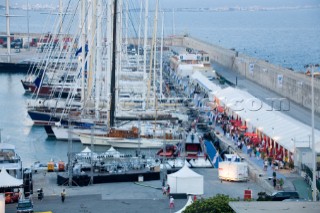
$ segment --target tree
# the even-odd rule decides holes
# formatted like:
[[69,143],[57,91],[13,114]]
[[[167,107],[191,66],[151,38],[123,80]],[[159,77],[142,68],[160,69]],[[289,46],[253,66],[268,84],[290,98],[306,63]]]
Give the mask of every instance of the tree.
[[234,212],[228,203],[231,201],[237,201],[237,199],[230,198],[228,195],[220,194],[218,194],[214,197],[213,197],[206,199],[201,199],[196,201],[185,209],[182,213],[200,213],[198,212],[205,213],[234,213]]

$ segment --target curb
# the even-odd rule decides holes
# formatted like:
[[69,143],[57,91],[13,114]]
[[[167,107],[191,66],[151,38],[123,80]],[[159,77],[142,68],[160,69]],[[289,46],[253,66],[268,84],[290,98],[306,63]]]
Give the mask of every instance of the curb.
[[134,184],[145,187],[153,188],[158,190],[162,190],[162,188],[160,187],[156,187],[144,184],[143,184],[139,182],[134,182]]

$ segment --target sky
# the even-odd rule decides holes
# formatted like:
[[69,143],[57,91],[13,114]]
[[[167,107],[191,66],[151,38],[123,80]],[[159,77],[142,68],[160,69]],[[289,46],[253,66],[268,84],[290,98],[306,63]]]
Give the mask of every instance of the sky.
[[[276,6],[280,7],[286,6],[309,5],[320,5],[320,0],[159,0],[160,4],[164,7],[187,7],[191,8],[196,7],[222,7],[227,6],[231,7],[236,6],[263,6],[267,7]],[[59,0],[29,0],[29,4],[58,4]],[[26,4],[26,0],[10,0],[10,5],[19,4]],[[6,0],[0,0],[0,4],[5,5]],[[149,0],[151,5],[156,0]],[[129,0],[132,1],[140,2],[140,0]],[[68,2],[68,0],[63,0],[63,2]],[[125,1],[127,0],[122,0]]]

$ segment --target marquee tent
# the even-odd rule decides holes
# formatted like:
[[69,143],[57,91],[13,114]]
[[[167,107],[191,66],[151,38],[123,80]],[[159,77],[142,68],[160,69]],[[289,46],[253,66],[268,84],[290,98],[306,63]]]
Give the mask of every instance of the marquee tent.
[[[292,153],[294,152],[295,147],[309,147],[309,136],[311,133],[311,127],[285,114],[284,109],[281,111],[275,109],[262,99],[257,98],[245,91],[233,88],[227,88],[221,90],[217,93],[215,95],[221,102],[244,121],[253,127],[258,129],[266,135],[273,139],[277,143]],[[315,129],[315,140],[316,144],[320,143],[320,131]],[[320,152],[319,146],[316,145],[316,151]]]
[[215,92],[222,89],[216,84],[212,82],[205,76],[199,72],[198,71],[193,74],[192,73],[191,80],[192,80],[196,83],[198,83],[201,88],[207,92]]
[[203,195],[204,193],[204,183],[203,176],[197,173],[190,169],[187,165],[187,163],[185,163],[185,164],[181,169],[174,173],[168,175],[168,183],[170,186],[170,193],[183,193],[195,195]]
[[98,157],[97,156],[97,154],[91,150],[86,146],[84,150],[83,150],[79,153],[76,154],[78,158],[79,157],[90,158],[92,154],[93,159],[94,158]]
[[19,187],[23,185],[23,181],[24,180],[15,178],[7,173],[6,169],[2,168],[0,174],[0,188],[6,188],[15,187]]

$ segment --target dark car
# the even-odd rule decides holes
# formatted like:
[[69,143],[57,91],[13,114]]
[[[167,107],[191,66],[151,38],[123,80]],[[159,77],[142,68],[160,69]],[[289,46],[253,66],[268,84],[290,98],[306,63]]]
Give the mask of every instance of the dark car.
[[274,192],[270,197],[272,201],[282,201],[288,199],[298,199],[300,198],[298,192],[294,191],[276,191],[278,192]]
[[[12,41],[11,40],[10,47],[13,48],[17,48],[15,47],[19,48],[23,48],[22,47],[23,44],[22,39],[16,39]],[[8,47],[7,46],[7,42],[4,42],[3,45],[4,48]]]
[[33,213],[33,205],[30,199],[25,199],[23,200],[19,200],[17,207],[17,213]]

